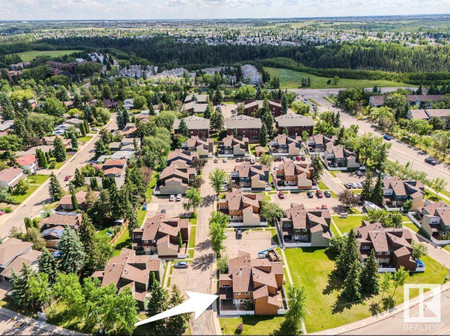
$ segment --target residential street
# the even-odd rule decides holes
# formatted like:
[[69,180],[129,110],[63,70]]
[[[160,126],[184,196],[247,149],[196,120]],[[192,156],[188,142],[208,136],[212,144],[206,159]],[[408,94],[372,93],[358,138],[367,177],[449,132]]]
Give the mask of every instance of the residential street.
[[[8,236],[12,228],[15,227],[24,230],[24,218],[27,217],[34,218],[42,209],[42,204],[45,202],[50,202],[50,198],[48,190],[49,179],[44,183],[10,214],[6,214],[0,217],[0,236],[3,240]],[[88,142],[72,157],[58,170],[53,171],[63,187],[67,187],[67,182],[64,181],[65,176],[69,175],[73,176],[76,168],[79,168],[89,161],[94,155],[93,151],[95,147],[95,142],[99,139],[99,134],[97,134]],[[115,114],[112,114],[110,122],[106,127],[108,130],[113,129],[117,129],[116,119]]]
[[[389,141],[392,145],[389,154],[389,159],[393,161],[397,161],[403,165],[410,161],[412,165],[412,169],[426,172],[430,180],[439,177],[444,178],[450,186],[450,169],[443,164],[442,163],[435,166],[431,166],[423,161],[429,155],[422,154],[414,148],[398,140],[394,139]],[[303,89],[301,90],[292,90],[299,94],[302,100],[304,97],[312,99],[320,105],[318,108],[319,113],[326,111],[331,111],[336,112],[339,110],[341,111],[341,122],[346,128],[353,124],[354,124],[359,126],[359,131],[360,135],[370,132],[382,137],[383,134],[375,129],[371,123],[357,119],[350,115],[337,108],[333,108],[331,103],[323,99],[324,96],[331,94],[337,94],[339,89]],[[381,88],[382,92],[394,91],[398,88]]]

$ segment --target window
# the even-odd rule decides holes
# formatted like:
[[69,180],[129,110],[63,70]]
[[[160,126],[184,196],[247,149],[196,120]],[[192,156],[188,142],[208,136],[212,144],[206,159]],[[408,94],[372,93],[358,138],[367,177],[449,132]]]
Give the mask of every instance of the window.
[[223,284],[222,287],[225,288],[229,288],[232,286],[228,284]]
[[389,255],[389,252],[385,252],[385,255]]
[[236,292],[236,295],[239,296],[241,295],[241,292]]
[[371,248],[368,246],[362,246],[361,249],[363,250],[367,250]]
[[245,292],[245,295],[250,295],[250,292]]

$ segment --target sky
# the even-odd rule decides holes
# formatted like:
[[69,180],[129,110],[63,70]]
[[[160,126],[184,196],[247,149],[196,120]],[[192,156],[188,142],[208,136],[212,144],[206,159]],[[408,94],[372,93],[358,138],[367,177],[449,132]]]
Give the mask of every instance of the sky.
[[206,19],[235,18],[275,18],[349,16],[403,15],[420,14],[450,14],[450,0],[0,0],[0,20],[43,20],[122,19]]

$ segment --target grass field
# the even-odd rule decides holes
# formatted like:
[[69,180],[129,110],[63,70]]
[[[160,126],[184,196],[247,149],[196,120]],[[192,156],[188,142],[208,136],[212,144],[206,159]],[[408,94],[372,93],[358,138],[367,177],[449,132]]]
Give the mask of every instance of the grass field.
[[79,50],[59,50],[43,51],[31,50],[33,51],[29,51],[15,54],[19,55],[23,62],[28,62],[39,56],[43,56],[58,57],[71,54],[77,52],[81,51]]
[[[351,305],[338,298],[341,291],[341,281],[336,279],[330,279],[329,274],[335,268],[335,263],[328,255],[325,249],[310,249],[288,249],[285,251],[286,257],[294,282],[305,287],[306,295],[306,307],[310,313],[307,314],[305,321],[307,332],[312,333],[354,322],[371,316],[372,312],[373,304],[380,302],[381,294],[365,300],[361,303]],[[448,271],[445,267],[429,257],[426,256],[422,258],[426,266],[426,273],[418,273],[410,275],[406,282],[418,284],[425,283],[431,283],[442,284]],[[403,288],[398,288],[394,297],[396,305],[403,302]]]
[[345,218],[341,218],[338,216],[332,216],[333,220],[339,229],[342,234],[348,233],[352,229],[354,229],[361,226],[363,216],[360,216],[356,215],[354,216],[348,216]]
[[11,198],[16,202],[20,203],[27,199],[33,192],[49,178],[49,175],[36,175],[29,177],[27,181],[29,186],[29,187],[27,191],[24,195],[11,195]]
[[293,70],[288,69],[265,67],[264,69],[269,73],[271,77],[279,77],[282,90],[283,89],[287,89],[300,88],[300,83],[302,78],[311,78],[311,86],[308,88],[316,89],[327,88],[364,87],[372,87],[376,85],[380,87],[385,87],[408,86],[407,84],[403,83],[385,80],[363,80],[340,78],[336,85],[328,85],[327,82],[330,78],[318,76],[302,72],[298,72]]
[[234,335],[236,330],[237,326],[242,323],[243,325],[243,331],[242,335],[269,335],[279,328],[283,321],[284,321],[284,317],[280,316],[241,316],[243,317],[231,318],[221,318],[219,319],[222,332],[223,335]]

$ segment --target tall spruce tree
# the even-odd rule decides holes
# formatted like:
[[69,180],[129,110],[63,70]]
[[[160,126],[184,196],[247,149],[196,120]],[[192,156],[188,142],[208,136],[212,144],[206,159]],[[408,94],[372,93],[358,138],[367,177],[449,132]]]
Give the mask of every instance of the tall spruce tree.
[[259,144],[264,147],[267,145],[267,128],[265,124],[262,124],[262,125],[259,136]]
[[30,302],[28,293],[29,289],[29,282],[34,273],[30,266],[29,266],[24,263],[22,269],[20,273],[16,273],[13,268],[10,282],[11,286],[11,293],[10,297],[14,303],[21,307],[25,307],[29,306]]
[[359,260],[354,260],[350,266],[347,274],[344,281],[344,288],[342,292],[342,296],[348,301],[357,301],[361,299],[361,285],[360,281],[361,267]]
[[51,197],[54,201],[58,201],[62,198],[63,194],[63,190],[59,183],[59,182],[53,172],[52,171],[50,178],[49,189],[49,193]]
[[373,191],[372,188],[372,173],[368,168],[365,175],[365,183],[362,189],[361,195],[361,199],[365,201],[366,200],[370,200]]
[[355,264],[355,261],[359,263],[359,257],[356,240],[356,236],[352,228],[347,236],[344,248],[339,254],[337,258],[336,267],[336,273],[341,279],[345,279],[346,275],[349,273],[351,265]]
[[189,130],[184,119],[181,119],[179,125],[179,131],[184,137],[188,137],[189,135]]
[[71,144],[72,150],[78,151],[76,150],[78,150],[78,141],[76,136],[74,132],[71,132],[70,138],[71,140]]
[[[183,335],[187,327],[187,323],[190,317],[190,314],[180,314],[166,319],[165,334],[168,335]],[[184,299],[179,289],[176,285],[172,285],[172,293],[170,297],[168,307],[169,309],[177,306],[184,302]]]
[[287,94],[283,94],[281,101],[281,112],[282,114],[286,114],[288,110],[288,101],[286,95]]
[[83,187],[85,184],[85,179],[83,175],[80,170],[81,169],[76,168],[75,171],[73,182],[73,185],[78,188]]
[[[168,308],[168,295],[167,291],[163,289],[159,281],[157,280],[154,271],[151,274],[151,284],[150,291],[151,295],[148,301],[148,305],[147,316],[151,317],[164,311]],[[151,335],[160,335],[165,334],[165,320],[158,320],[150,324],[149,333]]]
[[65,226],[62,237],[58,243],[57,248],[60,252],[59,263],[59,268],[62,272],[69,273],[77,273],[83,268],[85,260],[85,252],[82,244],[78,236],[75,231],[71,229],[67,226]]
[[380,205],[382,204],[383,192],[383,182],[381,174],[381,171],[378,175],[378,177],[371,196],[371,202],[376,203],[374,204]]
[[48,249],[44,248],[41,255],[39,259],[39,272],[47,273],[48,277],[49,283],[52,284],[56,281],[58,267],[57,262],[53,255]]
[[97,242],[95,238],[96,230],[91,220],[87,214],[83,212],[81,223],[78,230],[80,240],[83,246],[86,255],[84,267],[84,272],[88,275],[102,267],[102,256]]
[[56,136],[55,141],[54,139],[53,154],[57,162],[64,162],[66,159],[66,149],[60,137]]
[[378,265],[376,261],[375,252],[373,248],[371,253],[361,273],[360,281],[361,285],[362,291],[368,294],[375,295],[379,293],[379,284]]
[[74,211],[78,210],[78,202],[75,192],[76,191],[72,189],[71,192],[71,198],[72,208]]

